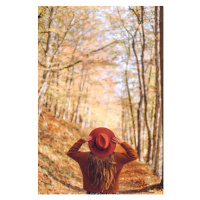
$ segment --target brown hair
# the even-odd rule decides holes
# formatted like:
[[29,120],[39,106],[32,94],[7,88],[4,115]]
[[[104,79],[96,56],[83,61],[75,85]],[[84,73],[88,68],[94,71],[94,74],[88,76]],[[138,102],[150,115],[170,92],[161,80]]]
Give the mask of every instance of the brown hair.
[[114,178],[116,171],[116,163],[114,157],[114,153],[106,157],[100,157],[93,155],[95,154],[90,153],[88,157],[88,162],[86,168],[86,169],[88,176],[90,179],[94,188],[98,188],[97,187],[101,189],[101,191],[106,190],[112,185],[115,183],[115,179]]

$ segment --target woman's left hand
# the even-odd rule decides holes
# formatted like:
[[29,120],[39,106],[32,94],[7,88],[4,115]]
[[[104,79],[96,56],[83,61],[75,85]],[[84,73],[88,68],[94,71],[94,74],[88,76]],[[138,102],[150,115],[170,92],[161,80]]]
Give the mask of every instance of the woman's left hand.
[[86,142],[90,141],[92,138],[91,136],[88,136],[81,138]]
[[113,140],[111,141],[117,144],[120,144],[124,142],[124,141],[119,138],[115,137],[114,137],[110,140]]

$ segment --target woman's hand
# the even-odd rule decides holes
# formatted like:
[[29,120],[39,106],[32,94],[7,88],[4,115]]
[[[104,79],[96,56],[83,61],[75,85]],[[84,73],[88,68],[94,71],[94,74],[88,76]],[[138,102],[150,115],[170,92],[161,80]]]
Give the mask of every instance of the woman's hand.
[[91,136],[88,136],[81,138],[86,142],[90,141],[92,138]]
[[113,140],[111,141],[117,144],[120,144],[124,142],[124,141],[119,138],[115,137],[114,137],[110,140]]

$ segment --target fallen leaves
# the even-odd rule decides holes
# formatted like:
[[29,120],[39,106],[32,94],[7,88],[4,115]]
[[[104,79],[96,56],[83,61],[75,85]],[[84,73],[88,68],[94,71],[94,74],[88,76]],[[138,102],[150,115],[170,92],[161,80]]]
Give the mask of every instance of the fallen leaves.
[[153,191],[151,188],[151,185],[154,185],[160,183],[160,179],[155,175],[153,171],[149,166],[145,165],[142,164],[136,161],[134,161],[125,165],[122,170],[120,178],[120,193],[125,194],[150,194],[148,193],[152,194],[156,193],[159,194],[163,194],[163,193],[162,189],[156,189],[156,187]]
[[[54,118],[52,114],[44,110],[45,122],[44,119],[40,119],[39,122],[38,159],[38,194],[85,194],[85,192],[82,188],[82,175],[79,167],[77,163],[68,157],[66,154],[68,150],[75,141],[86,134],[86,133],[82,131],[73,123],[70,127],[70,122],[60,121]],[[152,188],[149,186],[159,183],[160,179],[155,175],[149,166],[143,165],[136,161],[134,161],[124,166],[122,170],[120,178],[120,193],[125,194],[133,194],[137,193],[146,194],[163,194],[163,190],[158,188]],[[119,144],[114,151],[123,152],[125,151]],[[85,143],[81,148],[82,151],[89,151],[88,147]],[[49,124],[45,126],[44,124]]]

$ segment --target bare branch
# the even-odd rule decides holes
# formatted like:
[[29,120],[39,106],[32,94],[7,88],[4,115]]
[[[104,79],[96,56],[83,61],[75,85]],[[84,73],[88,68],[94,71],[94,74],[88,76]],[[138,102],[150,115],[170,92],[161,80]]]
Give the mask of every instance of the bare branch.
[[38,60],[38,62],[41,66],[46,68],[46,65],[42,63]]
[[72,24],[75,18],[75,16],[73,13],[73,18],[71,20],[66,32],[65,33],[63,37],[61,42],[60,43],[53,56],[53,57],[57,55],[56,54],[58,53],[58,51],[62,45],[65,38],[67,34],[72,26]]
[[129,10],[133,11],[133,12],[136,16],[138,20],[138,24],[141,24],[141,21],[139,16],[134,9],[134,8],[129,7]]
[[117,40],[116,41],[109,43],[111,44],[105,45],[105,46],[98,49],[92,51],[88,54],[86,55],[88,56],[90,54],[100,51],[112,45],[113,44],[121,42]]
[[124,24],[124,22],[121,18],[120,12],[119,11],[117,7],[117,11],[121,22],[123,27],[124,27],[128,34],[131,35],[132,38],[133,36],[130,32],[126,27]]
[[[45,65],[38,61],[38,63],[42,66],[46,68],[44,69],[43,70],[47,71],[51,70],[52,71],[61,71],[61,70],[69,68],[74,66],[78,64],[79,63],[83,62],[83,59],[80,59],[75,62],[71,64],[61,68],[52,68],[50,69],[45,67],[47,66]],[[104,49],[116,43],[118,43],[121,41],[113,41],[115,42],[111,42],[111,43],[100,48],[92,51],[84,56],[84,57],[88,58],[86,57],[89,57],[89,55],[95,53]]]
[[40,39],[38,39],[38,41],[42,48],[46,56],[46,51],[43,46]]

